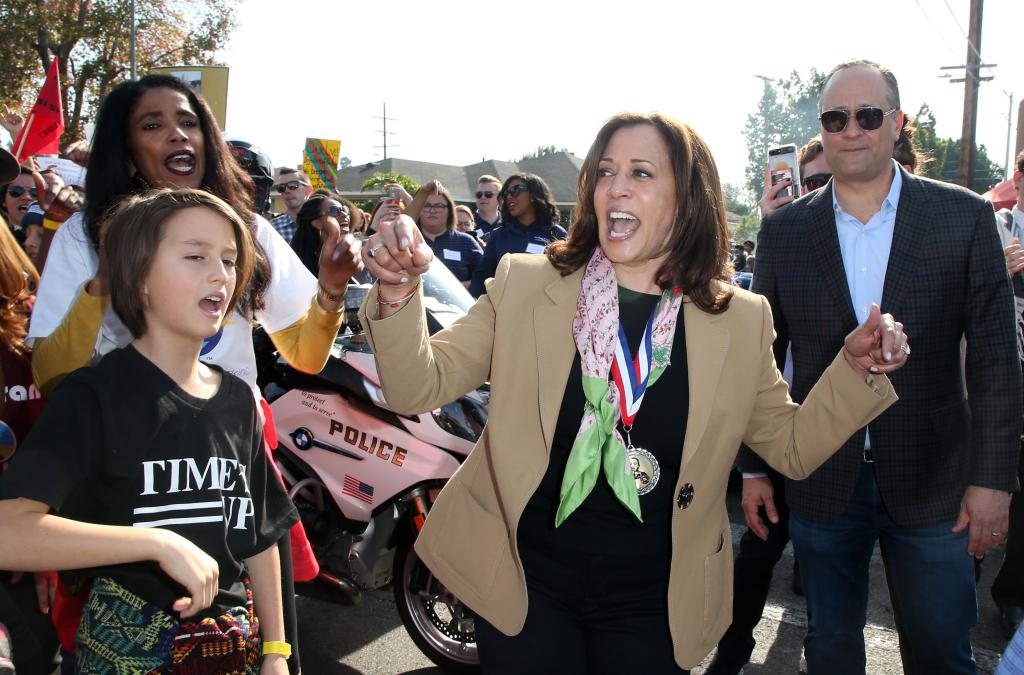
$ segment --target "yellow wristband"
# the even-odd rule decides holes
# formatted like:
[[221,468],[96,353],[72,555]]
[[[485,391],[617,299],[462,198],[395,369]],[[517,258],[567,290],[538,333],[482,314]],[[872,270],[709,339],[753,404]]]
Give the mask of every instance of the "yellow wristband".
[[59,222],[46,218],[44,218],[43,223],[43,227],[46,229],[55,231],[59,229],[63,223]]
[[288,642],[280,641],[263,641],[262,652],[263,655],[276,654],[282,655],[286,661],[290,656],[292,651],[291,646]]

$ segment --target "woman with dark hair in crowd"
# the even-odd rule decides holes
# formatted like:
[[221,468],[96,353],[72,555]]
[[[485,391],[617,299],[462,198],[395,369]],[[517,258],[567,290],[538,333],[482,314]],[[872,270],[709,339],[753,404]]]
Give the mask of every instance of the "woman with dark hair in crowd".
[[486,243],[483,260],[474,274],[469,289],[473,297],[478,297],[485,292],[484,282],[493,276],[502,257],[508,253],[543,253],[549,242],[566,238],[566,230],[559,225],[559,212],[547,184],[539,176],[528,173],[511,175],[503,185],[499,194],[501,207],[502,225],[491,232]]
[[731,541],[725,493],[737,448],[743,441],[786,475],[804,477],[829,458],[850,435],[893,403],[896,397],[885,374],[904,364],[906,339],[900,325],[874,308],[868,321],[846,337],[830,366],[801,406],[793,403],[773,360],[773,316],[765,299],[732,286],[726,211],[717,169],[706,145],[689,127],[661,115],[620,114],[602,127],[581,168],[576,217],[567,240],[549,245],[546,256],[505,255],[486,291],[463,319],[432,337],[427,332],[418,277],[431,263],[431,251],[407,216],[385,220],[363,249],[364,263],[379,279],[360,311],[389,405],[399,414],[427,411],[489,380],[492,394],[489,420],[475,448],[438,497],[416,542],[416,552],[441,582],[477,614],[475,629],[484,673],[678,673],[701,662],[730,623]]
[[2,216],[7,226],[15,237],[19,244],[23,244],[25,237],[21,222],[31,203],[37,199],[37,189],[33,178],[31,169],[21,166],[18,175],[8,182],[0,186],[0,204],[2,204]]
[[[435,181],[422,187],[408,212],[410,216],[415,218],[420,230],[434,253],[464,286],[468,287],[475,271],[480,264],[484,251],[473,237],[456,229],[457,220],[455,203],[449,191]],[[415,207],[418,211],[418,219],[413,215]]]
[[317,190],[303,203],[296,215],[297,228],[291,242],[291,247],[309,271],[315,275],[319,274],[321,253],[325,235],[336,228],[343,233],[348,233],[360,228],[362,216],[361,211],[348,199],[327,190]]
[[[201,188],[226,201],[250,227],[258,249],[253,279],[234,312],[203,348],[200,359],[241,377],[259,398],[251,327],[256,321],[263,326],[283,357],[299,371],[319,372],[326,360],[343,317],[343,294],[350,277],[359,270],[358,243],[336,229],[329,233],[321,256],[319,278],[314,278],[284,241],[263,218],[253,212],[254,183],[235,161],[208,106],[199,94],[177,77],[151,75],[121,84],[108,94],[99,111],[86,180],[86,208],[63,223],[53,238],[30,326],[29,341],[34,340],[33,374],[40,389],[47,394],[70,372],[129,342],[132,336],[109,303],[109,284],[101,243],[107,218],[122,199],[152,187]],[[317,574],[315,559],[306,548],[306,555],[296,558],[296,578],[305,579]],[[290,557],[287,536],[282,541],[282,560],[287,568]],[[290,641],[295,639],[293,612],[289,617],[286,607]],[[292,530],[297,542],[306,543],[300,530]],[[285,568],[286,586],[290,585],[291,572]]]

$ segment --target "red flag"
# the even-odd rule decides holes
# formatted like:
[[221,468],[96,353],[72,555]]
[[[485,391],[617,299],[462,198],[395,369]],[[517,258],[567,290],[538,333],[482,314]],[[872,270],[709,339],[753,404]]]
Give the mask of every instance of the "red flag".
[[58,58],[54,57],[45,82],[41,90],[36,102],[14,144],[14,153],[20,164],[33,154],[57,154],[59,150],[59,140],[65,128],[59,87]]

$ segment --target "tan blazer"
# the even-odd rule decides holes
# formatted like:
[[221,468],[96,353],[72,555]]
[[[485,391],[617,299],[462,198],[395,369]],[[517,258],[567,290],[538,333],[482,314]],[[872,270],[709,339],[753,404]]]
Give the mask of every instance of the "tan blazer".
[[[399,413],[416,413],[434,409],[490,379],[491,389],[489,420],[475,449],[445,487],[431,511],[415,548],[422,560],[453,593],[502,632],[511,636],[522,630],[528,610],[525,579],[517,548],[517,528],[521,514],[545,473],[560,405],[575,351],[571,327],[584,271],[562,277],[543,256],[505,255],[485,295],[449,329],[428,338],[420,296],[386,320],[367,320],[367,307],[376,317],[377,291],[373,290],[359,314],[375,352],[386,401]],[[714,316],[685,301],[681,311],[685,324],[690,404],[676,493],[684,495],[672,508],[672,555],[668,593],[669,621],[678,665],[691,669],[710,652],[731,622],[732,590],[731,535],[725,500],[728,476],[741,442],[745,442],[781,473],[802,479],[826,460],[847,438],[897,400],[887,377],[877,375],[864,382],[839,354],[802,407],[792,403],[771,352],[774,335],[770,310],[765,299],[738,289],[727,311]]]

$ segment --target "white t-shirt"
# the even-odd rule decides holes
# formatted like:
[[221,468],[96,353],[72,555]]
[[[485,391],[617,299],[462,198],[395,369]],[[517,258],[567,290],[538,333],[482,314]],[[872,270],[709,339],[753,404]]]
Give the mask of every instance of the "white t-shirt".
[[[98,256],[86,231],[82,213],[76,213],[61,226],[52,240],[31,318],[28,340],[30,346],[36,338],[46,338],[59,326],[86,283],[95,275],[99,263]],[[317,289],[317,282],[286,242],[262,217],[256,216],[257,236],[267,255],[272,273],[271,282],[264,298],[265,308],[256,313],[255,320],[269,333],[277,332],[293,324],[305,314]],[[256,387],[256,366],[252,338],[252,322],[235,310],[224,322],[219,332],[204,342],[200,360],[215,364],[245,381],[259,397]],[[103,319],[94,349],[94,358],[131,343],[132,336],[110,305]]]

